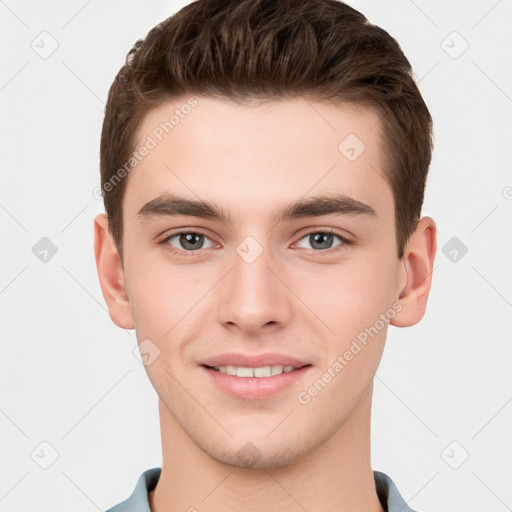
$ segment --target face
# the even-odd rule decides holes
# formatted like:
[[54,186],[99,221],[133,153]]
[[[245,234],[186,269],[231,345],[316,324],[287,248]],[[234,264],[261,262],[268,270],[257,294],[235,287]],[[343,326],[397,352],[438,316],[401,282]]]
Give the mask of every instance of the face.
[[[123,275],[130,312],[139,342],[145,343],[148,375],[160,398],[162,418],[169,428],[185,432],[198,448],[220,462],[242,467],[276,467],[299,460],[346,427],[362,402],[368,405],[372,380],[383,349],[388,322],[401,309],[397,299],[404,284],[404,268],[397,256],[393,194],[384,177],[384,163],[376,112],[358,107],[306,102],[303,98],[242,107],[228,100],[198,97],[194,108],[182,109],[188,98],[164,104],[147,115],[140,130],[137,147],[153,146],[130,173],[123,204]],[[186,112],[167,134],[161,126],[177,111]]]

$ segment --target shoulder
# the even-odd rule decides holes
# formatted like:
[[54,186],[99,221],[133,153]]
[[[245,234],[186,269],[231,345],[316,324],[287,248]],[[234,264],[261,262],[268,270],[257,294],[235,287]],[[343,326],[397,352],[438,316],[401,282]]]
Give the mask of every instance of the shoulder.
[[374,476],[377,494],[386,512],[414,512],[400,494],[395,484],[387,474],[378,471],[374,471]]
[[106,512],[151,512],[149,507],[148,498],[148,493],[155,488],[161,473],[161,468],[153,468],[148,470],[147,470],[140,475],[135,488],[131,496],[124,501],[107,510]]
[[[149,507],[148,498],[148,493],[155,488],[161,473],[161,468],[152,468],[142,473],[131,496],[124,501],[106,511],[107,512],[151,512]],[[408,505],[399,492],[396,486],[390,477],[385,473],[378,471],[374,471],[374,477],[376,489],[379,499],[387,512],[415,512]]]

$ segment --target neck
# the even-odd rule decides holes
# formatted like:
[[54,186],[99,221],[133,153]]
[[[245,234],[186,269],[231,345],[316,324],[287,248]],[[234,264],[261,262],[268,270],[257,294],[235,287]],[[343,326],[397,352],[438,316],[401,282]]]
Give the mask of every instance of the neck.
[[279,468],[268,469],[240,468],[226,465],[215,460],[197,446],[175,420],[160,401],[160,411],[163,457],[162,473],[156,488],[150,495],[151,512],[198,511],[207,510],[211,512],[257,511],[288,512],[292,511],[325,512],[384,512],[376,493],[375,484],[370,462],[370,415],[372,390],[370,387],[348,420],[324,443],[295,463]]

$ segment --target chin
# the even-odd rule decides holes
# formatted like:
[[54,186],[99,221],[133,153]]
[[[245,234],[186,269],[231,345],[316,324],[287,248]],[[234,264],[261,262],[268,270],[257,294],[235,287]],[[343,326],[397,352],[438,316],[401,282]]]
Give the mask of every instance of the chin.
[[[285,438],[277,436],[273,443],[264,437],[257,439],[242,441],[233,439],[230,443],[223,445],[206,446],[196,442],[199,448],[205,452],[208,456],[220,463],[233,467],[244,469],[262,469],[267,470],[281,468],[296,463],[316,447],[311,443],[304,443],[297,439],[295,443],[289,436]],[[284,443],[285,439],[287,439],[287,444]]]

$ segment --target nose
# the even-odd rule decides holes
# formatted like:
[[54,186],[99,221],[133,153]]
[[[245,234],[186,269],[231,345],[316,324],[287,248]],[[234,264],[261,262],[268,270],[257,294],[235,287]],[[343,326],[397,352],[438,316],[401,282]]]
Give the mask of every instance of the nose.
[[251,247],[247,254],[242,251],[236,252],[233,256],[231,270],[226,277],[220,284],[218,302],[218,319],[221,324],[232,329],[238,329],[249,337],[263,331],[266,333],[279,328],[288,323],[292,315],[291,293],[285,284],[286,279],[276,259],[270,257],[270,251],[265,249],[254,258],[254,247]]

